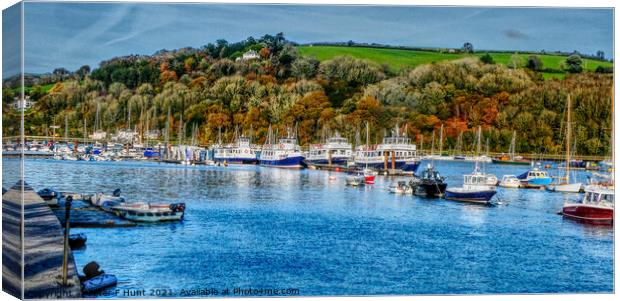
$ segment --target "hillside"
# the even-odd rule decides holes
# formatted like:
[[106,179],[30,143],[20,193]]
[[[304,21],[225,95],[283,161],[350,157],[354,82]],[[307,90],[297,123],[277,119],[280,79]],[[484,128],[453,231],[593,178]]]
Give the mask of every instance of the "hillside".
[[[473,55],[401,50],[335,47],[298,47],[280,34],[232,43],[223,40],[200,47],[161,51],[151,55],[132,55],[110,58],[91,71],[87,65],[73,72],[59,67],[26,92],[36,104],[27,111],[24,126],[25,135],[50,135],[50,126],[67,124],[69,137],[83,137],[97,129],[113,133],[128,125],[142,133],[153,129],[166,134],[171,142],[194,141],[204,146],[220,140],[231,141],[235,132],[251,134],[257,144],[265,143],[270,128],[280,136],[295,128],[300,144],[305,146],[322,141],[329,132],[337,131],[352,142],[368,121],[370,128],[370,143],[380,142],[384,134],[398,126],[420,146],[424,141],[426,148],[444,124],[444,149],[455,148],[461,135],[464,150],[472,150],[477,128],[481,126],[484,140],[488,139],[490,152],[505,152],[509,147],[513,131],[517,132],[517,152],[556,154],[563,152],[563,129],[567,95],[571,95],[573,106],[573,130],[578,155],[609,155],[611,151],[611,89],[614,75],[594,72],[554,73],[566,77],[559,80],[544,80],[537,74],[525,68],[509,68],[510,54],[491,53],[497,64],[489,64]],[[9,106],[18,91],[3,88],[3,135],[10,136],[19,135],[21,115]],[[538,57],[546,66],[540,69],[557,72],[565,57],[549,55]],[[575,58],[579,69],[591,70],[605,63]],[[239,56],[253,52],[253,57],[246,59]],[[411,72],[393,72],[404,68],[410,68]]]
[[[312,56],[321,61],[329,60],[342,55],[348,55],[356,58],[365,59],[381,64],[387,64],[393,72],[397,72],[404,68],[414,68],[419,65],[442,61],[459,59],[470,56],[475,56],[480,57],[487,52],[481,52],[473,54],[453,53],[443,53],[432,51],[406,50],[396,49],[375,48],[359,47],[333,46],[299,46],[298,48],[303,55]],[[543,67],[557,70],[559,73],[542,72],[544,76],[549,77],[553,76],[563,78],[562,65],[568,57],[560,55],[537,55],[543,63]],[[488,52],[496,63],[507,65],[510,63],[514,54],[501,52]],[[594,71],[598,66],[609,67],[613,65],[613,63],[583,58],[584,69],[588,71]],[[530,54],[517,54],[522,64],[524,64]]]

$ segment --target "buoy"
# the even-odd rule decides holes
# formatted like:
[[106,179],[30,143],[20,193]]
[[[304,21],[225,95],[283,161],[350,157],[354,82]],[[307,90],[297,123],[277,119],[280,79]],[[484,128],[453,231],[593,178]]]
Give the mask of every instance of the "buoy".
[[340,172],[341,171],[340,167],[336,167],[335,170],[336,172]]

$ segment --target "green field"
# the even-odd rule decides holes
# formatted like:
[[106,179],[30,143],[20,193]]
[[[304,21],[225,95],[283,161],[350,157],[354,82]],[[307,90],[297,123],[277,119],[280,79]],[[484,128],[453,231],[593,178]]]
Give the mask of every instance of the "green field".
[[[347,55],[358,58],[366,59],[381,64],[387,64],[391,70],[396,72],[404,68],[408,67],[412,68],[422,64],[447,60],[452,60],[472,56],[482,56],[485,52],[473,54],[465,54],[443,53],[432,51],[404,50],[396,49],[388,49],[340,46],[300,46],[299,49],[302,55],[312,56],[321,61],[331,59],[338,56]],[[561,69],[562,63],[566,60],[566,56],[554,55],[538,55],[542,62],[544,68]],[[599,66],[612,66],[612,63],[599,61],[590,59],[584,59],[584,67],[586,70],[593,71]],[[489,52],[496,63],[508,64],[514,54],[508,53],[499,53]],[[557,73],[543,73],[544,78],[563,78],[565,74]],[[527,57],[531,54],[518,54],[522,64],[525,64]]]
[[[43,92],[46,93],[56,84],[53,83],[51,84],[49,84],[41,86]],[[28,94],[33,90],[34,86],[26,86],[24,89],[25,93]],[[14,94],[18,94],[20,93],[20,89],[18,88],[12,88],[11,90]]]

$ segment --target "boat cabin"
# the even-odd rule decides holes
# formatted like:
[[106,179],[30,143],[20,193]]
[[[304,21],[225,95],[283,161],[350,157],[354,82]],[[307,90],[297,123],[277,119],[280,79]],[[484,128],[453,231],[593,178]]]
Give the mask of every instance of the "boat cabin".
[[585,194],[582,200],[582,204],[592,204],[601,206],[614,207],[614,194],[613,190],[605,189],[586,189]]

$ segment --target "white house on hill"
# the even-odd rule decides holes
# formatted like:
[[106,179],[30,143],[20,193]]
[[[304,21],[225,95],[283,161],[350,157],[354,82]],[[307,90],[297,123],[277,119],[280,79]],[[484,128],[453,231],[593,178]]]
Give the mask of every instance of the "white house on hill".
[[248,60],[259,59],[260,57],[261,56],[257,52],[253,50],[249,50],[242,55],[241,60]]
[[25,96],[25,98],[23,100],[19,97],[15,97],[14,101],[11,105],[11,106],[14,110],[29,109],[33,107],[35,103],[35,102],[30,100],[30,96]]

